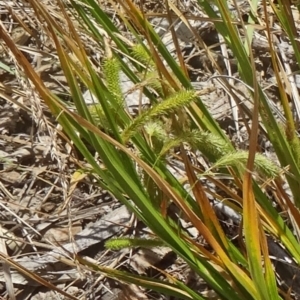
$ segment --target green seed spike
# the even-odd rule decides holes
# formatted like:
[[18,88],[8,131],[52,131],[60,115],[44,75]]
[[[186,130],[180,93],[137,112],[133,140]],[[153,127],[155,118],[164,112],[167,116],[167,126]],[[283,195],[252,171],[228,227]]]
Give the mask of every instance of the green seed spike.
[[185,91],[180,91],[174,94],[168,98],[166,100],[156,104],[151,108],[138,116],[123,132],[123,140],[127,141],[130,137],[136,133],[138,129],[146,124],[150,119],[154,119],[172,112],[187,105],[192,101],[193,101],[196,96],[196,92],[192,90],[183,90]]
[[114,238],[109,240],[105,243],[105,247],[112,250],[118,250],[126,248],[140,247],[147,248],[151,248],[160,246],[164,246],[164,244],[162,241],[155,239],[151,239],[133,238],[135,239],[129,238]]
[[112,105],[115,107],[122,105],[124,100],[122,90],[121,91],[120,74],[121,68],[119,63],[117,59],[114,57],[112,58],[106,59],[103,64],[103,73],[105,77],[107,84],[107,88],[111,94],[113,98],[112,100],[111,98]]

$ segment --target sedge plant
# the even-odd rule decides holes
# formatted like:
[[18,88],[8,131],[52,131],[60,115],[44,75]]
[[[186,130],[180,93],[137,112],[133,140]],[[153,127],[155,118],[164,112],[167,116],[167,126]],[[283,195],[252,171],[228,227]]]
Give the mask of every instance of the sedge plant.
[[[65,19],[65,27],[52,17],[40,1],[30,0],[31,5],[42,23],[47,24],[47,30],[53,41],[74,103],[74,110],[70,110],[64,102],[45,87],[39,76],[10,39],[9,35],[2,30],[3,39],[51,112],[61,125],[64,131],[89,164],[89,171],[99,184],[124,204],[150,229],[154,237],[150,240],[124,238],[107,242],[107,248],[168,246],[222,299],[280,299],[290,297],[277,286],[275,271],[269,256],[267,236],[271,236],[282,244],[296,263],[300,263],[300,244],[295,234],[299,227],[300,147],[295,122],[281,78],[286,75],[273,43],[273,33],[268,21],[267,8],[272,10],[290,41],[298,64],[300,60],[298,43],[290,3],[279,0],[277,4],[263,0],[260,6],[264,20],[258,14],[258,1],[251,1],[250,12],[247,22],[243,20],[236,1],[232,1],[238,14],[233,14],[229,8],[227,1],[219,0],[212,1],[198,0],[195,5],[205,13],[237,61],[239,77],[245,85],[251,87],[248,91],[252,104],[249,146],[247,150],[237,149],[202,102],[200,93],[192,87],[180,49],[176,47],[176,57],[172,56],[140,8],[129,0],[118,0],[111,4],[131,35],[133,40],[128,42],[96,0],[72,0],[67,8],[62,1],[56,0]],[[178,279],[164,272],[165,280],[136,275],[97,265],[77,256],[77,262],[95,272],[103,273],[109,277],[183,299],[206,299],[202,293],[194,291]],[[252,41],[256,27],[262,28],[268,41],[272,64],[277,82],[285,121],[283,125],[276,119],[270,101],[256,77],[256,72],[252,48]],[[213,182],[234,200],[230,202],[218,195],[217,200],[226,204],[240,216],[240,247],[231,241],[221,225],[207,195],[207,190],[200,178]],[[149,99],[150,107],[140,109],[135,117],[128,112],[120,78],[122,71],[142,94]],[[196,229],[213,251],[208,251],[199,243],[183,232],[179,225],[168,216],[167,209],[171,202]],[[78,31],[85,33],[103,50],[104,55],[100,64],[101,76],[84,50],[85,46]],[[274,150],[278,162],[273,162],[261,153],[256,153],[258,130],[261,125]],[[188,19],[172,1],[165,0],[167,16],[171,13],[181,20],[192,32],[196,41],[203,43],[200,36],[191,27]],[[178,152],[177,157],[182,163],[190,190],[170,170],[168,166],[176,148]],[[266,195],[266,185],[275,190],[274,197],[287,211],[285,220]],[[196,155],[200,152],[210,167],[204,170],[194,165],[188,157],[187,150]],[[82,95],[82,84],[93,96],[95,103],[87,106]],[[86,140],[101,157],[101,167],[86,145]],[[229,179],[237,194],[221,182],[222,175]],[[210,56],[208,47],[203,47],[211,61],[218,71],[217,62]],[[283,181],[288,184],[291,196],[287,196],[282,187]],[[227,78],[220,76],[220,81],[229,88]],[[174,45],[179,45],[173,30]]]

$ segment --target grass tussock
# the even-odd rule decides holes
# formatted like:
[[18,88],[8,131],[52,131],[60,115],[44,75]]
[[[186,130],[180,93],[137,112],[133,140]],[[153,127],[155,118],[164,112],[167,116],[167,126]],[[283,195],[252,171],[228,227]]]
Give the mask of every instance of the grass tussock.
[[[166,247],[179,258],[182,264],[205,282],[205,288],[192,289],[181,277],[153,266],[161,275],[157,278],[101,266],[78,255],[74,257],[77,265],[96,274],[101,273],[110,278],[158,292],[160,296],[169,295],[179,299],[207,299],[204,289],[208,289],[219,299],[297,299],[297,290],[292,285],[284,286],[277,277],[279,272],[273,259],[280,261],[283,257],[274,253],[274,247],[281,244],[297,269],[300,262],[300,251],[298,236],[300,199],[299,195],[300,169],[298,124],[300,119],[298,106],[299,92],[297,81],[300,62],[298,24],[293,17],[299,14],[299,4],[288,1],[251,1],[242,5],[237,1],[194,1],[186,8],[186,1],[163,1],[160,6],[153,5],[157,12],[129,0],[123,1],[99,2],[94,0],[56,1],[58,15],[53,14],[43,1],[31,0],[28,4],[52,46],[64,77],[69,103],[57,92],[46,86],[42,76],[24,54],[25,49],[16,44],[2,23],[0,27],[1,42],[9,51],[18,68],[13,71],[19,79],[27,78],[44,107],[39,112],[49,111],[62,128],[61,134],[84,159],[85,167],[80,166],[80,175],[72,176],[70,189],[88,176],[126,206],[147,229],[145,236],[115,238],[106,242],[106,248],[115,250]],[[25,275],[26,270],[1,254],[7,266],[13,266]],[[51,289],[58,289],[33,273],[29,275],[35,280]],[[93,96],[93,103],[89,105],[83,95],[87,89]],[[197,234],[193,236],[182,224],[189,223]],[[293,280],[283,271],[281,280],[289,283]],[[90,55],[94,47],[101,54],[96,58]],[[211,83],[218,92],[209,93]],[[2,65],[2,69],[13,72],[8,65]],[[282,118],[274,110],[274,100]],[[26,24],[27,31],[34,37],[33,31]],[[14,293],[11,285],[9,294],[14,300]],[[158,26],[154,24],[156,20],[164,21]],[[243,84],[239,85],[232,77],[239,79]],[[233,226],[223,224],[224,220]]]

